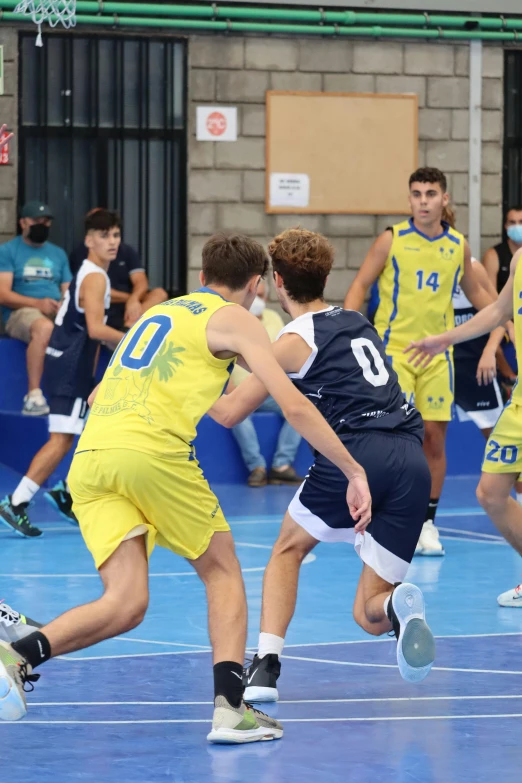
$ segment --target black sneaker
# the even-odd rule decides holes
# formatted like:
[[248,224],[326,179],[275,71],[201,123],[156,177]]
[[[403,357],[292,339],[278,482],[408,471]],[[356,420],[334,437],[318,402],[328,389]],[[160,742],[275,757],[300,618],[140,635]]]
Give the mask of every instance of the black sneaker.
[[435,657],[435,643],[433,635],[425,620],[425,607],[423,594],[417,586],[409,583],[396,583],[388,603],[387,616],[392,624],[393,632],[397,639],[397,660],[400,673],[404,680],[411,682],[420,682],[428,675],[433,665]]
[[52,489],[44,493],[45,498],[54,506],[65,520],[78,527],[78,521],[72,509],[72,497],[67,489],[64,481],[59,481]]
[[30,538],[43,536],[42,531],[32,525],[29,520],[27,513],[28,503],[22,503],[17,506],[12,505],[12,496],[8,494],[0,503],[0,522],[13,530],[20,536]]
[[245,689],[244,696],[245,701],[254,703],[269,702],[276,702],[279,698],[277,687],[277,681],[280,675],[281,665],[277,655],[275,654],[269,654],[260,659],[256,654],[249,668],[244,669],[243,678],[243,684]]

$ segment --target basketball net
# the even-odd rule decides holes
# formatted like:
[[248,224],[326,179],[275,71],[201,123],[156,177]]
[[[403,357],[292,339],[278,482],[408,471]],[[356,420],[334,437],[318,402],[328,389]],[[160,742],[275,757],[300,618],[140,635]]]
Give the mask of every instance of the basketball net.
[[61,23],[66,29],[75,26],[76,22],[75,14],[76,8],[76,0],[23,0],[15,7],[15,13],[23,14],[31,17],[33,21],[38,27],[38,33],[36,41],[36,46],[43,46],[41,31],[41,27],[42,23],[47,22],[52,28]]

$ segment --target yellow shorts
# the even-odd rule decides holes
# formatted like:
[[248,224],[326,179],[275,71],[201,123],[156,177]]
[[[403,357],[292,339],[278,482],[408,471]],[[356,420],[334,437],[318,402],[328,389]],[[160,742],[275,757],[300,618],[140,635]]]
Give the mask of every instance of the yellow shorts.
[[398,376],[399,383],[407,401],[416,406],[425,421],[450,421],[452,417],[454,397],[454,371],[452,357],[444,355],[436,356],[426,368],[417,368],[412,364],[408,363],[408,355],[398,351],[386,350],[387,356]]
[[107,449],[75,453],[68,477],[69,485],[73,500],[73,509],[78,519],[84,540],[98,568],[110,557],[124,540],[133,534],[147,533],[147,546],[149,558],[156,543],[188,559],[196,559],[206,551],[215,531],[230,531],[217,498],[211,490],[196,460],[164,458],[152,456],[136,451],[121,449]]
[[496,424],[487,442],[482,468],[483,472],[492,474],[507,473],[519,474],[522,470],[522,406],[512,402],[505,407]]

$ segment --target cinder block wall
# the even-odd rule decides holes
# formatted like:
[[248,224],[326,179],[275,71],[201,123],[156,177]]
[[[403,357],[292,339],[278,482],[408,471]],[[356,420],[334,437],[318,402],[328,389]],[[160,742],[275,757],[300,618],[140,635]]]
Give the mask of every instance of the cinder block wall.
[[[397,222],[397,216],[338,215],[265,215],[265,93],[268,89],[391,93],[416,92],[419,98],[419,165],[438,166],[448,174],[450,192],[457,209],[458,224],[465,234],[468,226],[469,46],[461,45],[367,41],[210,37],[192,37],[189,46],[190,149],[189,154],[189,285],[196,285],[202,245],[209,234],[218,229],[242,231],[265,243],[275,234],[293,223],[324,232],[335,245],[337,257],[327,290],[330,301],[341,301],[373,238],[391,222]],[[483,139],[482,248],[472,248],[475,255],[498,240],[501,223],[501,186],[503,118],[503,49],[485,46],[483,62]],[[239,135],[237,143],[199,142],[195,140],[195,106],[213,103],[239,106]]]
[[[201,247],[206,237],[217,229],[238,230],[266,242],[286,226],[298,223],[329,235],[338,254],[327,292],[332,301],[341,301],[373,238],[398,216],[336,215],[287,216],[266,215],[264,209],[265,187],[265,94],[267,89],[368,92],[416,92],[419,97],[419,163],[438,166],[447,173],[460,228],[467,231],[468,158],[469,46],[463,45],[315,39],[194,36],[189,38],[189,258],[189,286],[196,286]],[[503,121],[503,51],[501,46],[485,46],[483,62],[483,109],[482,248],[473,248],[474,254],[482,251],[498,239],[501,223],[501,185]],[[239,137],[237,143],[197,142],[195,138],[195,107],[206,103],[239,106]],[[0,44],[4,45],[5,73],[5,94],[0,97],[0,121],[17,131],[18,113],[18,70],[17,29],[1,25]],[[17,180],[17,141],[11,147],[11,165],[0,167],[0,242],[12,237],[16,229]]]

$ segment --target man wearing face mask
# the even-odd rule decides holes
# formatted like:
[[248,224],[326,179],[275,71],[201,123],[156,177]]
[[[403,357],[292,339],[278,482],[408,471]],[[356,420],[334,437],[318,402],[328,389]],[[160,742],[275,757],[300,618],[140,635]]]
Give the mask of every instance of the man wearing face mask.
[[[284,420],[278,439],[271,469],[268,473],[266,462],[261,453],[258,438],[251,417],[247,418],[231,430],[239,446],[243,460],[249,471],[248,486],[259,487],[269,484],[279,484],[300,485],[305,478],[298,476],[292,465],[302,437]],[[276,311],[266,307],[268,299],[268,288],[266,282],[262,279],[259,284],[256,297],[250,309],[251,313],[257,317],[265,328],[272,342],[276,340],[285,323]],[[250,374],[238,365],[234,369],[228,391],[230,391],[242,382]],[[281,408],[269,396],[257,410],[261,412],[275,412],[282,416]]]
[[49,407],[40,387],[45,354],[61,299],[68,287],[71,277],[68,259],[63,249],[47,241],[53,216],[49,207],[41,202],[32,200],[23,207],[20,217],[21,234],[14,239],[0,246],[0,304],[2,308],[2,316],[7,334],[26,343],[27,352],[28,393],[24,398],[23,414],[35,416],[48,415]]

